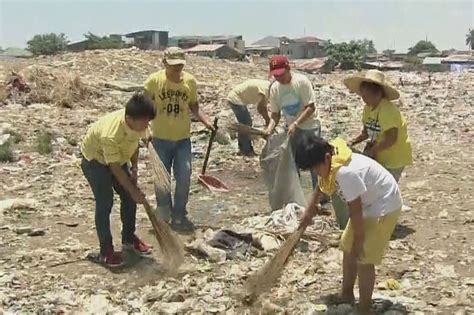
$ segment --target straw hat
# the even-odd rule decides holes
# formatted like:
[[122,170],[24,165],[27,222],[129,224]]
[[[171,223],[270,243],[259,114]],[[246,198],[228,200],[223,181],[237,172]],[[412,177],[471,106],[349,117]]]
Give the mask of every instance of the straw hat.
[[343,82],[350,91],[360,95],[360,86],[362,82],[369,82],[377,84],[383,87],[385,93],[385,97],[389,100],[393,100],[397,99],[401,96],[398,91],[386,82],[384,73],[378,70],[368,70],[364,76],[358,75],[347,77]]

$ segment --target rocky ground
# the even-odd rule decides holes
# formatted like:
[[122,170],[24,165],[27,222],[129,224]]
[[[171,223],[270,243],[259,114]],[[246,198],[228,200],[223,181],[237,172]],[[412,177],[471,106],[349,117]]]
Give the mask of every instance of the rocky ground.
[[[88,124],[104,113],[120,108],[151,72],[161,68],[161,53],[130,50],[84,52],[24,61],[1,61],[0,77],[9,78],[11,69],[20,72],[31,87],[29,94],[16,93],[0,105],[0,140],[13,142],[13,161],[0,164],[0,313],[137,313],[304,314],[351,314],[350,306],[327,306],[320,297],[337,291],[341,284],[341,253],[335,248],[340,233],[335,227],[333,216],[320,218],[300,243],[277,285],[252,305],[241,302],[239,293],[248,276],[265,263],[275,250],[252,251],[240,257],[225,260],[219,253],[205,260],[191,251],[178,277],[168,277],[161,266],[159,250],[149,260],[130,257],[128,268],[113,272],[83,259],[90,252],[97,251],[92,195],[79,167],[78,144]],[[405,207],[384,263],[377,271],[376,307],[379,314],[470,314],[474,312],[473,196],[472,191],[474,160],[473,143],[474,73],[435,73],[429,86],[427,73],[388,72],[388,76],[396,83],[401,76],[404,86],[398,86],[402,95],[400,106],[407,118],[414,149],[414,164],[400,181]],[[193,183],[189,206],[190,217],[200,226],[196,234],[180,236],[187,245],[209,236],[214,231],[224,228],[268,235],[275,245],[281,243],[283,231],[264,224],[270,210],[258,159],[236,156],[237,143],[223,136],[212,150],[208,172],[225,181],[232,189],[227,194],[212,194],[196,183],[209,135],[200,124],[193,123]],[[223,99],[232,86],[248,78],[267,78],[266,63],[240,63],[191,57],[186,67],[199,81],[201,106],[212,116],[219,115],[224,135],[226,123],[234,120]],[[349,72],[311,76],[325,135],[350,137],[360,129],[361,101],[343,87],[341,80]],[[140,185],[153,200],[153,182],[144,149],[140,162]],[[157,247],[146,213],[141,209],[138,214],[138,234]],[[112,216],[116,247],[120,246],[120,220],[116,203]],[[45,134],[52,137],[52,153],[45,153],[41,148]],[[302,179],[308,193],[309,176],[305,174]],[[263,146],[263,140],[255,140],[257,150]],[[256,119],[257,128],[264,122]]]

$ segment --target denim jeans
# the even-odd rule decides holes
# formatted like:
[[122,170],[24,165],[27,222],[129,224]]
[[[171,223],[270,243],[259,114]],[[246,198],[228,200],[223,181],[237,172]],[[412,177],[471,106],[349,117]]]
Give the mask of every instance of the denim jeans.
[[[234,113],[238,122],[243,125],[252,126],[252,120],[249,112],[246,106],[241,105],[237,105],[230,102],[227,102]],[[242,153],[247,154],[254,152],[250,136],[244,134],[238,133],[238,143],[239,149]]]
[[[294,134],[290,139],[290,142],[293,156],[295,156],[296,152],[296,148],[299,143],[304,139],[304,137],[312,134],[316,134],[318,136],[322,135],[321,134],[321,130],[320,127],[313,129],[307,129],[309,130],[297,128]],[[313,191],[315,190],[318,184],[317,174],[312,170],[310,170],[312,185]]]
[[172,202],[172,197],[170,192],[164,192],[157,189],[156,190],[157,207],[164,209],[171,209],[171,213],[172,219],[176,219],[180,220],[186,216],[187,212],[186,208],[188,201],[190,186],[192,168],[191,167],[192,158],[191,145],[191,141],[189,138],[177,141],[163,140],[164,139],[153,138],[153,145],[168,172],[171,174],[171,168],[173,168],[173,174],[176,181],[176,185],[174,197],[174,202]]
[[[113,206],[114,196],[113,191],[115,190],[119,195],[121,203],[120,208],[120,212],[122,224],[122,244],[127,243],[133,243],[134,239],[136,216],[136,204],[129,194],[117,181],[111,172],[108,166],[100,164],[98,161],[94,160],[89,161],[82,157],[81,168],[92,190],[95,200],[95,223],[100,246],[100,251],[101,255],[106,255],[109,250],[113,248],[113,243],[110,228],[110,214]],[[129,175],[128,164],[123,164],[122,169]]]

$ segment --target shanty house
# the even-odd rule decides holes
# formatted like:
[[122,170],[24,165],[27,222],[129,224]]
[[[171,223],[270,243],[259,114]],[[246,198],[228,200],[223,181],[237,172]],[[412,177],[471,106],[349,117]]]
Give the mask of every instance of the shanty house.
[[133,45],[141,49],[162,50],[168,47],[168,33],[170,33],[166,31],[148,30],[144,30],[146,31],[141,31],[129,33],[123,36],[130,40],[129,44]]
[[228,59],[239,59],[243,53],[227,45],[221,44],[212,44],[206,45],[198,45],[193,47],[186,50],[187,53],[194,54],[200,56],[205,56],[213,58]]
[[245,53],[248,54],[257,55],[263,57],[267,57],[272,55],[276,55],[280,53],[278,47],[268,46],[253,45],[245,47]]
[[170,46],[175,46],[179,47],[183,49],[188,49],[198,45],[225,45],[238,50],[243,53],[245,49],[245,43],[241,35],[230,35],[228,36],[174,36],[170,38]]
[[280,53],[287,56],[291,59],[307,59],[324,57],[325,55],[323,48],[325,41],[317,38],[308,36],[309,37],[305,37],[294,39],[282,40],[280,44]]

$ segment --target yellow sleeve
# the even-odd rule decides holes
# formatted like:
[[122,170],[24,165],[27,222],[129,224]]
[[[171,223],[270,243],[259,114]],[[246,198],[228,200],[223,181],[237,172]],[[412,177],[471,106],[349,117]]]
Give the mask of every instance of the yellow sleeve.
[[402,124],[402,120],[401,113],[397,107],[393,105],[391,106],[387,106],[384,110],[380,112],[379,123],[381,127],[382,131],[391,130],[389,129],[396,128],[401,128]]
[[365,126],[365,124],[368,120],[369,116],[369,110],[367,106],[365,106],[363,112],[362,118],[362,122]]
[[105,162],[108,165],[112,163],[120,162],[120,152],[119,147],[115,139],[111,138],[102,138],[101,140],[101,144]]
[[191,76],[188,81],[188,84],[190,92],[190,103],[188,104],[193,104],[197,103],[198,99],[197,92],[197,84],[195,78]]
[[152,96],[154,99],[154,97],[156,90],[156,82],[155,77],[154,75],[150,75],[144,83],[144,89],[147,94]]

